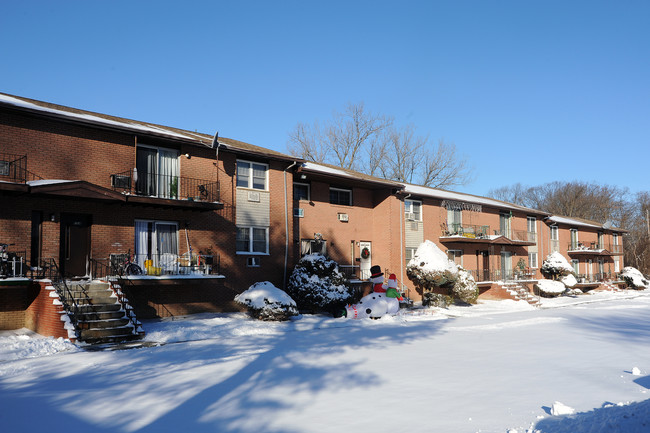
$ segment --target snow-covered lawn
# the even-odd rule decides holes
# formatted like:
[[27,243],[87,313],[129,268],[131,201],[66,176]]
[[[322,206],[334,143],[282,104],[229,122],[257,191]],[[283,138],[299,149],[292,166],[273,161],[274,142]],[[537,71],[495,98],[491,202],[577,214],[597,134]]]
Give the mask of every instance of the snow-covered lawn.
[[632,291],[543,300],[539,310],[519,301],[484,301],[478,306],[431,310],[428,314],[411,314],[372,320],[335,319],[322,316],[301,316],[289,322],[273,323],[252,320],[241,314],[203,315],[173,320],[144,322],[148,340],[164,345],[130,350],[89,352],[58,339],[0,334],[0,431],[5,432],[369,432],[547,432],[649,432],[650,422],[650,293]]

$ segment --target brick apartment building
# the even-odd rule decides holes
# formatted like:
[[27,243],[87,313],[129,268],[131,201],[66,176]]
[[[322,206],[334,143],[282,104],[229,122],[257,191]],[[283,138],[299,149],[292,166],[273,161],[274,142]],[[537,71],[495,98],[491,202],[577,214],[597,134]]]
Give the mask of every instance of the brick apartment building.
[[[533,280],[541,277],[538,270],[546,254],[558,250],[573,264],[583,283],[592,285],[614,276],[622,267],[622,230],[592,222],[560,217],[497,200],[385,180],[322,164],[309,163],[294,157],[238,141],[6,95],[0,93],[0,243],[8,243],[25,258],[28,265],[40,270],[54,263],[67,276],[97,275],[128,252],[149,276],[129,279],[130,298],[143,318],[208,311],[233,310],[232,298],[253,283],[265,279],[282,288],[300,255],[320,251],[336,259],[351,276],[364,280],[372,263],[396,275],[412,297],[419,298],[405,274],[405,266],[419,244],[426,239],[434,241],[453,260],[472,272],[485,297],[496,290],[500,280]],[[34,289],[14,289],[0,290],[5,330],[31,321],[29,308],[36,296]]]

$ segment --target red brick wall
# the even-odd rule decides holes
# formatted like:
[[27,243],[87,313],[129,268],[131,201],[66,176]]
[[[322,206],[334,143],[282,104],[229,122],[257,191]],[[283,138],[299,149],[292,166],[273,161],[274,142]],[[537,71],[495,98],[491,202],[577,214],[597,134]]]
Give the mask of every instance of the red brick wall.
[[44,336],[48,336],[68,338],[68,332],[64,327],[64,323],[61,319],[63,308],[61,305],[55,305],[53,301],[58,298],[49,297],[55,291],[46,288],[51,284],[45,281],[41,281],[32,283],[36,286],[37,293],[29,306],[25,312],[25,324],[24,326]]

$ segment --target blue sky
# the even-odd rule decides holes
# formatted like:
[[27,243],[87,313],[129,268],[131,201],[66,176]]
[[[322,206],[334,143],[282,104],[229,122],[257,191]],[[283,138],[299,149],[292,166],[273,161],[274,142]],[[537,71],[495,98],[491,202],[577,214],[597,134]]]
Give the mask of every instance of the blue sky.
[[520,182],[527,185],[576,180],[628,187],[633,192],[649,190],[650,126],[650,1],[278,1],[186,1],[22,1],[4,2],[0,16],[0,92],[145,121],[228,137],[285,152],[288,132],[298,123],[326,119],[349,102],[362,102],[373,112],[394,116],[399,124],[414,124],[419,134],[453,143],[474,169],[474,182],[456,190],[485,196],[490,189]]

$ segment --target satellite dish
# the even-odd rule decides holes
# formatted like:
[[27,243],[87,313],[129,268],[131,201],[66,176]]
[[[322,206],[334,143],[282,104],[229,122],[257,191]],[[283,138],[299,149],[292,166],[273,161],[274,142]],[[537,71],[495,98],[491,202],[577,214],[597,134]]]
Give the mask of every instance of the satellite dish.
[[603,225],[603,228],[608,229],[612,228],[613,226],[613,222],[611,220],[607,220]]
[[213,148],[217,147],[219,145],[218,140],[218,131],[217,131],[213,138],[211,146]]

